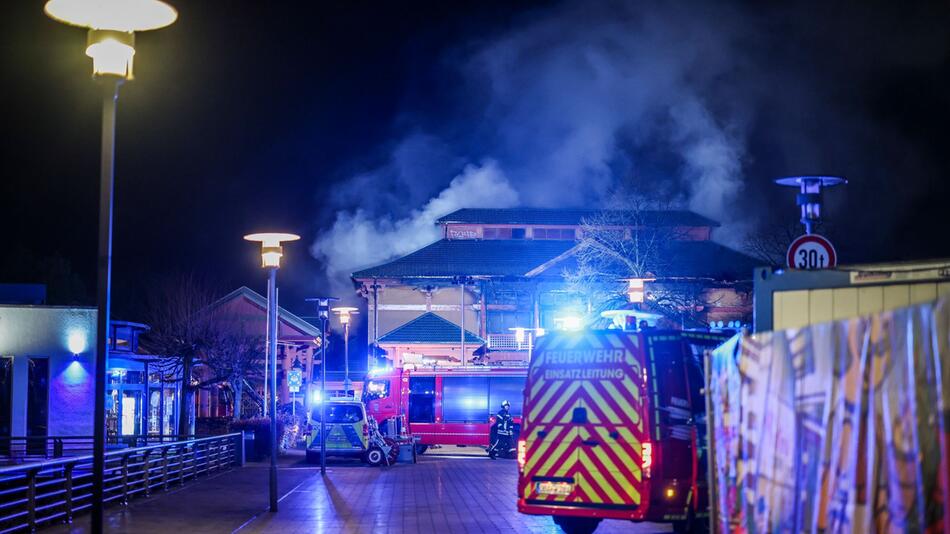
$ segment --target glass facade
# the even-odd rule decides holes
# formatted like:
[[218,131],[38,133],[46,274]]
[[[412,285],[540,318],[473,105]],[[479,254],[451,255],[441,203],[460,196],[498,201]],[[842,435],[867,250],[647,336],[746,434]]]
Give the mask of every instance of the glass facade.
[[177,400],[176,382],[163,380],[162,374],[157,372],[149,372],[147,385],[145,371],[114,367],[108,372],[109,392],[107,409],[108,427],[111,434],[115,436],[150,435],[174,435]]

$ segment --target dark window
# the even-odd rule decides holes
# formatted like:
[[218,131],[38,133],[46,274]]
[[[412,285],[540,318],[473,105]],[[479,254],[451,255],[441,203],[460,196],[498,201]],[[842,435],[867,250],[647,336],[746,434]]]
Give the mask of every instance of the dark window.
[[[0,437],[7,437],[11,436],[12,416],[12,381],[13,359],[6,357],[0,357]],[[0,446],[5,445],[0,441]]]
[[48,408],[49,386],[49,358],[30,358],[29,363],[27,399],[27,436],[48,436]]
[[[327,403],[326,409],[327,417],[327,423],[356,423],[363,420],[363,413],[362,409],[359,405],[351,404],[343,404]],[[312,418],[319,423],[322,409],[318,406],[313,409]]]
[[[512,239],[512,229],[504,227],[500,228],[496,227],[483,228],[483,239]],[[520,229],[522,233],[521,238],[524,238],[524,229]]]
[[525,239],[526,230],[523,228],[513,228],[510,235],[511,239]]
[[442,396],[443,418],[445,422],[461,422],[482,423],[487,422],[489,413],[488,398],[488,377],[443,377],[442,382]]
[[435,423],[435,377],[412,377],[409,381],[410,394],[409,397],[409,423]]
[[522,415],[523,399],[524,395],[523,391],[525,386],[526,377],[491,377],[489,385],[489,406],[492,413],[497,413],[500,409],[502,402],[506,400],[510,402],[510,415],[518,417]]

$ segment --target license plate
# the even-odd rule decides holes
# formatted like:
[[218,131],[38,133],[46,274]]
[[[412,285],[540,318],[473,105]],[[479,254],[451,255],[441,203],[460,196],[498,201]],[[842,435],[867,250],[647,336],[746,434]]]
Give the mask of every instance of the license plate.
[[567,482],[560,482],[544,481],[536,483],[536,493],[543,495],[559,495],[566,496],[572,493],[574,484]]

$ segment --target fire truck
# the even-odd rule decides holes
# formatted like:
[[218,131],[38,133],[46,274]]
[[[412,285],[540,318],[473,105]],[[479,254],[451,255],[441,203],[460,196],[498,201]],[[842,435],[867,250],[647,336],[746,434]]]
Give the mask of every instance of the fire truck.
[[488,447],[490,430],[494,417],[504,400],[511,402],[510,412],[513,417],[516,436],[521,422],[523,393],[528,367],[490,367],[486,366],[422,367],[407,366],[401,369],[392,369],[374,373],[366,378],[363,397],[368,413],[379,421],[384,434],[392,429],[387,427],[394,421],[405,421],[409,433],[418,438],[417,452],[422,453],[432,445],[447,445]]
[[701,531],[708,520],[705,400],[703,393],[703,354],[723,342],[727,336],[713,333],[649,330],[638,332],[607,330],[550,334],[540,339],[530,365],[523,404],[524,418],[517,453],[519,469],[518,510],[523,514],[552,515],[555,523],[568,533],[593,532],[602,518],[673,523],[675,531]]

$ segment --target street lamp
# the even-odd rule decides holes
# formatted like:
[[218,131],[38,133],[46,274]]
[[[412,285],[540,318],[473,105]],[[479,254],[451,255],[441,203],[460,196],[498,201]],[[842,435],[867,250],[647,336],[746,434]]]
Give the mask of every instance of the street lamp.
[[545,333],[545,329],[540,327],[529,328],[523,327],[514,327],[508,329],[514,331],[515,340],[520,349],[521,345],[527,342],[528,356],[528,361],[530,362],[533,355],[534,341],[536,337],[542,337]]
[[326,475],[326,401],[327,397],[326,392],[326,372],[327,364],[326,353],[327,341],[326,336],[328,328],[329,318],[329,302],[340,300],[335,297],[307,298],[306,300],[311,302],[316,301],[318,305],[318,314],[321,321],[321,388],[319,394],[319,400],[321,413],[320,420],[321,432],[320,430],[321,472],[322,477]]
[[348,348],[349,328],[351,316],[358,313],[358,309],[354,307],[335,307],[332,311],[337,314],[341,324],[343,325],[344,331],[344,394],[348,395],[351,389],[351,381],[349,377],[348,354]]
[[119,86],[125,81],[132,79],[132,61],[134,54],[134,32],[158,29],[172,24],[177,18],[177,11],[167,3],[157,0],[48,0],[43,9],[50,18],[66,24],[88,28],[86,54],[93,59],[93,78],[102,83],[103,97],[99,216],[97,292],[97,320],[95,384],[93,465],[91,529],[95,534],[103,531],[103,488],[105,465],[105,416],[106,370],[108,359],[108,331],[110,312],[111,268],[116,104]]
[[281,243],[299,240],[300,236],[287,233],[257,233],[244,236],[245,240],[261,243],[261,251],[262,265],[268,272],[267,299],[267,357],[270,367],[270,431],[271,445],[270,474],[270,512],[278,512],[277,479],[277,412],[276,405],[277,389],[276,370],[277,316],[277,302],[276,273],[280,266],[282,251]]

